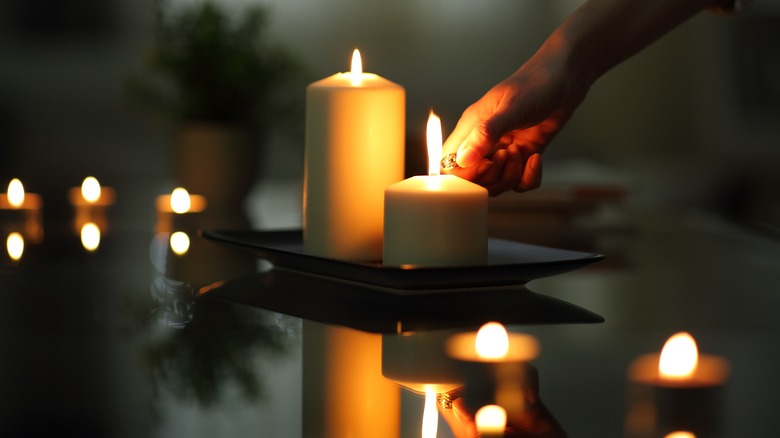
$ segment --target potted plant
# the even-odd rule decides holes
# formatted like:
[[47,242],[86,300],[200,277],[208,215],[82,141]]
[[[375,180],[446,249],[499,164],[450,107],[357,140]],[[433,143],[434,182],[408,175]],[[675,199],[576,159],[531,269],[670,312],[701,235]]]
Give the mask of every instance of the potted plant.
[[174,172],[178,182],[193,192],[204,194],[211,206],[232,206],[242,201],[254,182],[258,163],[259,133],[293,114],[296,93],[285,93],[285,85],[292,83],[298,67],[286,51],[269,43],[266,33],[268,13],[261,5],[249,6],[240,11],[227,11],[211,1],[174,8],[162,0],[156,4],[155,43],[146,60],[148,75],[132,77],[129,83],[131,94],[136,100],[173,120],[177,129],[173,150]]

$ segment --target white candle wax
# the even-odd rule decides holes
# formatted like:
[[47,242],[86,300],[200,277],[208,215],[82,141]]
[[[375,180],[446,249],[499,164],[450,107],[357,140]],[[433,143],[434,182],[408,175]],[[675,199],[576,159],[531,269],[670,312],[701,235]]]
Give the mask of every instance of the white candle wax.
[[307,254],[353,261],[379,261],[382,255],[383,209],[383,192],[385,187],[402,179],[404,170],[405,120],[405,88],[374,74],[356,71],[353,61],[353,72],[339,73],[311,84],[307,87],[306,108],[306,131],[303,212],[304,249]]
[[[385,191],[384,253],[383,264],[390,266],[453,266],[484,265],[487,260],[487,235],[488,193],[485,188],[453,175],[432,174],[427,176],[415,176],[389,186]],[[431,120],[437,120],[432,129],[431,121],[428,126],[429,174],[438,172],[441,149],[441,126],[437,116],[432,114]]]

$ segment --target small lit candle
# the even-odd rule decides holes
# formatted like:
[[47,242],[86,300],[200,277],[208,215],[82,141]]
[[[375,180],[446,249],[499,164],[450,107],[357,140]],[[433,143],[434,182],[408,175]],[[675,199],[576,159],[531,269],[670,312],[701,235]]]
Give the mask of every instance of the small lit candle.
[[70,204],[75,208],[74,228],[77,232],[81,232],[86,224],[91,223],[105,232],[108,228],[108,221],[106,215],[106,209],[114,203],[116,195],[113,188],[101,186],[100,182],[93,176],[88,176],[83,181],[80,187],[72,187],[68,192],[68,197]]
[[507,420],[507,414],[505,409],[497,405],[486,405],[479,409],[475,415],[475,420],[476,426],[481,438],[503,438]]
[[487,235],[488,193],[485,188],[455,176],[440,174],[440,162],[442,151],[442,132],[440,119],[431,111],[427,127],[429,174],[425,176],[415,176],[389,186],[385,191],[384,248],[383,263],[388,266],[417,267],[482,265],[487,262]]
[[86,222],[82,227],[80,231],[82,245],[87,251],[92,252],[96,251],[100,245],[101,235],[101,231],[98,225],[92,222]]
[[460,333],[452,336],[447,340],[446,347],[447,354],[451,357],[462,361],[492,363],[511,362],[525,362],[535,359],[538,355],[540,350],[538,341],[534,336],[518,333],[509,333],[502,324],[495,322],[487,322],[476,332]]
[[354,50],[351,72],[338,73],[310,84],[306,91],[305,151],[303,209],[303,240],[305,253],[313,255],[345,260],[378,262],[382,256],[383,209],[382,195],[386,186],[401,180],[404,176],[405,114],[405,91],[403,87],[375,74],[363,72],[360,53]]
[[[631,364],[629,371],[629,379],[635,386],[630,400],[629,415],[633,406],[652,406],[651,413],[657,420],[653,422],[635,421],[636,425],[658,429],[656,432],[669,432],[675,430],[684,430],[708,436],[712,434],[717,427],[720,394],[718,390],[728,381],[729,365],[727,360],[719,356],[700,354],[694,338],[688,333],[681,332],[675,334],[668,339],[661,352],[642,355]],[[642,431],[634,431],[639,435]]]
[[207,208],[207,199],[201,195],[195,194],[190,194],[184,187],[177,187],[169,194],[157,196],[156,200],[157,222],[155,228],[156,233],[171,233],[180,228],[183,224],[174,223],[183,220],[183,216],[201,213]]
[[0,193],[0,214],[3,224],[3,229],[21,233],[30,243],[40,243],[43,239],[42,213],[43,205],[43,201],[40,195],[26,192],[22,183],[19,179],[15,178],[10,181],[6,193]]

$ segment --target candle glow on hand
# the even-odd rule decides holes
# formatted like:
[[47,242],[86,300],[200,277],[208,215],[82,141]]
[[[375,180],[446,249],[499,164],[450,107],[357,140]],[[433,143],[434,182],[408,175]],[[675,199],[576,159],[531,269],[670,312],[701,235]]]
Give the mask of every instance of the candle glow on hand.
[[10,181],[8,186],[7,195],[8,202],[12,208],[17,208],[21,207],[24,203],[25,193],[23,185],[19,179],[15,178]]
[[352,57],[351,66],[351,73],[350,71],[352,85],[357,86],[361,84],[362,80],[362,76],[363,71],[362,66],[362,61],[360,53],[358,49],[354,49]]
[[665,344],[661,352],[659,362],[659,376],[669,379],[676,380],[682,380],[690,378],[696,371],[698,360],[698,351],[696,343],[692,336],[686,332],[680,332],[670,337]]
[[475,341],[475,346],[478,356],[483,359],[500,359],[506,357],[509,347],[509,340],[507,331],[501,323],[495,322],[488,322],[481,327],[477,333]]

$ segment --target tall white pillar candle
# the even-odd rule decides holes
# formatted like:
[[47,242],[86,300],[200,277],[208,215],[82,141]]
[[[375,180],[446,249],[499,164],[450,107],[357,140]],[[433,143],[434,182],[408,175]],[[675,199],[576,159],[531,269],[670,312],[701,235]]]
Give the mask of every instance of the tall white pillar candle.
[[383,212],[383,194],[385,187],[403,179],[404,168],[405,120],[405,92],[404,88],[375,74],[363,73],[359,55],[356,49],[353,59],[352,71],[333,75],[309,85],[306,92],[305,165],[303,209],[304,250],[307,254],[351,261],[379,261],[382,256]]
[[389,266],[455,266],[484,265],[487,260],[487,231],[488,193],[485,188],[453,175],[440,175],[439,170],[442,145],[441,121],[431,112],[427,131],[428,139],[429,175],[413,177],[389,186],[385,191],[384,252],[383,263]]

